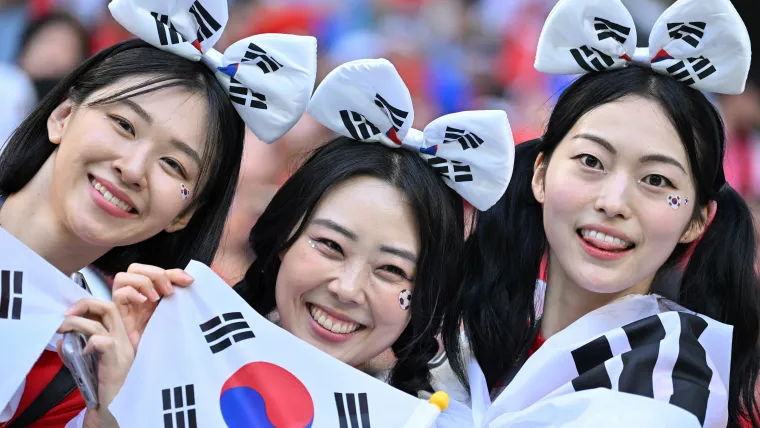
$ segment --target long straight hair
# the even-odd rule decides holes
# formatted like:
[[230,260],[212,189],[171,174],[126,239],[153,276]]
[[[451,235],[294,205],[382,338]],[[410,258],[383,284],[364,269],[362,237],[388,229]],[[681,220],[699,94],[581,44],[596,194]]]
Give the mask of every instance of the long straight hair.
[[236,291],[258,312],[264,315],[276,310],[275,287],[280,265],[279,255],[288,250],[303,232],[320,201],[326,193],[339,184],[357,177],[373,177],[388,183],[403,192],[416,217],[421,245],[411,307],[411,322],[392,346],[397,362],[391,372],[389,382],[393,386],[411,394],[430,389],[430,375],[428,364],[440,348],[436,339],[447,302],[453,298],[460,283],[460,259],[464,241],[464,214],[462,201],[425,162],[418,154],[406,150],[389,148],[379,144],[362,143],[345,137],[338,137],[317,150],[289,179],[276,194],[250,232],[250,245],[257,258],[241,282],[235,286]]
[[[171,87],[179,87],[202,96],[208,104],[205,150],[203,154],[199,183],[204,183],[187,209],[197,209],[186,229],[173,233],[162,232],[140,243],[114,248],[92,264],[109,274],[125,271],[130,264],[136,262],[167,268],[185,267],[192,258],[210,265],[218,246],[227,214],[234,195],[243,149],[244,125],[223,88],[207,67],[153,47],[140,40],[131,40],[105,49],[84,62],[51,91],[13,133],[0,157],[0,194],[11,194],[20,190],[33,178],[57,147],[48,140],[47,120],[57,106],[69,98],[76,106],[98,106]],[[98,99],[90,99],[93,93],[125,78],[134,76],[145,77],[139,82],[111,95]]]
[[[725,181],[722,164],[725,145],[724,129],[718,112],[700,92],[645,68],[631,67],[622,70],[586,74],[573,83],[560,97],[551,115],[543,138],[517,145],[514,173],[508,190],[493,209],[478,215],[476,228],[465,244],[464,284],[445,321],[443,330],[445,347],[455,373],[464,383],[465,373],[459,341],[461,319],[474,355],[483,370],[489,387],[502,380],[526,354],[533,338],[531,332],[536,320],[533,298],[541,260],[547,249],[541,205],[534,198],[531,186],[534,163],[539,153],[543,151],[547,164],[559,143],[582,116],[595,108],[628,96],[640,96],[658,103],[662,107],[678,134],[687,154],[697,192],[692,221],[704,221],[700,211],[712,200],[717,201],[717,213],[690,256],[675,293],[667,296],[684,307],[734,327],[729,397],[729,427],[739,427],[741,417],[751,420],[754,427],[759,426],[755,393],[760,361],[758,338],[760,326],[758,280],[754,267],[757,254],[753,218],[747,204]],[[657,279],[665,276],[684,261],[689,245],[678,244],[667,261],[657,272],[650,292],[663,293]]]

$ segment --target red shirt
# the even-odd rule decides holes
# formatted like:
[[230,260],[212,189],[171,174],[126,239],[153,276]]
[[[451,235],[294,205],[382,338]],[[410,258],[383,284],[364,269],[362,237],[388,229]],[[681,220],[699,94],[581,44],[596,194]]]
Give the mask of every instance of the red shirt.
[[[26,382],[23,393],[14,417],[8,423],[12,422],[19,415],[32,403],[53,378],[61,368],[63,364],[57,352],[45,350],[26,377]],[[67,423],[78,415],[86,406],[82,396],[76,388],[51,410],[34,423],[27,427],[32,428],[64,428]],[[1,428],[7,424],[0,424]]]

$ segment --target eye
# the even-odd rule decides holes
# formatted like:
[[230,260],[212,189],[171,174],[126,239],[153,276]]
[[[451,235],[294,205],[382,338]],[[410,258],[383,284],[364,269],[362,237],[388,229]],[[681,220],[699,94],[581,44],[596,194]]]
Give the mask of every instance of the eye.
[[656,187],[674,187],[671,181],[659,174],[650,174],[642,179],[641,181],[651,186]]
[[586,154],[581,154],[573,159],[578,159],[583,166],[587,168],[596,169],[603,169],[603,166],[600,160],[592,155]]
[[380,269],[404,280],[410,281],[412,280],[409,275],[407,275],[405,271],[402,269],[396,266],[392,265],[385,265],[380,267]]
[[134,128],[129,121],[117,116],[109,116],[112,121],[118,125],[121,130],[130,134],[135,137],[135,132]]
[[163,162],[168,166],[180,174],[183,178],[187,179],[187,175],[184,169],[181,164],[173,159],[169,158],[162,158]]
[[323,238],[317,239],[311,238],[317,245],[320,250],[329,254],[336,255],[344,255],[342,248],[338,243],[329,239]]

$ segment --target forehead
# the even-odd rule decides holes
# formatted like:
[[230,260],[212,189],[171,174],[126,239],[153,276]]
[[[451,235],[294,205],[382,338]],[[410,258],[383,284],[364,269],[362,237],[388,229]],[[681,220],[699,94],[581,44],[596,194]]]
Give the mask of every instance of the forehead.
[[685,149],[675,128],[663,108],[657,103],[651,100],[640,97],[626,97],[600,106],[582,116],[573,127],[567,137],[571,138],[579,134],[585,133],[595,135],[609,141],[616,149],[620,155],[632,154],[638,156],[644,152],[665,154],[675,158],[685,164],[687,160]]
[[314,218],[328,218],[350,229],[358,235],[360,239],[365,239],[407,245],[419,249],[418,236],[418,225],[411,205],[402,191],[381,180],[370,177],[359,177],[344,181],[331,189],[322,198],[316,208]]

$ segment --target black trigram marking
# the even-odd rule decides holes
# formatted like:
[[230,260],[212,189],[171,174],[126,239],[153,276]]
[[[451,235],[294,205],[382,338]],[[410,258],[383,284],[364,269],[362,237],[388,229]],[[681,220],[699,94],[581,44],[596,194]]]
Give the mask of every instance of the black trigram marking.
[[197,428],[194,388],[194,385],[191,384],[162,390],[163,414],[164,428]]
[[371,428],[368,406],[367,393],[361,393],[355,394],[351,393],[343,394],[338,392],[334,393],[339,422],[339,428]]
[[706,22],[690,22],[686,23],[668,23],[667,26],[671,39],[681,39],[695,48],[698,46],[704,34],[706,27]]
[[267,109],[266,99],[265,95],[251,90],[243,85],[237,80],[231,77],[229,90],[231,101],[241,105],[259,109]]
[[0,319],[7,319],[20,320],[22,305],[22,294],[23,272],[2,270],[0,273]]
[[189,11],[193,14],[199,26],[197,37],[198,42],[202,42],[212,36],[216,32],[220,30],[221,26],[203,6],[199,0],[196,0],[191,7]]
[[156,22],[157,32],[160,44],[163,46],[177,44],[186,41],[180,33],[179,34],[173,24],[169,20],[168,15],[162,15],[152,11],[151,14],[154,18]]
[[233,341],[236,343],[255,337],[254,333],[240,312],[231,312],[215,317],[200,325],[200,328],[203,333],[212,353],[217,353],[226,349],[232,345]]
[[600,42],[608,38],[612,38],[622,44],[626,41],[631,29],[627,27],[599,17],[594,17],[594,27],[597,33],[597,36]]
[[380,94],[376,94],[374,102],[379,107],[384,111],[386,115],[390,120],[394,129],[398,132],[401,127],[403,126],[404,122],[408,115],[408,112],[404,111],[389,104]]
[[470,166],[458,161],[451,161],[438,157],[435,157],[428,159],[428,163],[432,166],[435,171],[449,179],[452,179],[456,182],[471,182],[473,179]]
[[579,65],[588,72],[601,71],[605,70],[613,65],[614,61],[612,57],[600,51],[600,50],[584,45],[576,49],[570,49],[570,53]]
[[356,112],[341,109],[340,114],[344,125],[351,135],[354,140],[365,140],[370,138],[375,135],[380,134],[379,128],[369,121],[362,115]]
[[691,85],[699,80],[703,80],[717,71],[716,69],[707,58],[701,56],[696,58],[688,58],[677,63],[667,68],[666,71],[675,79],[687,85]]
[[[707,364],[705,351],[698,339],[707,327],[707,322],[698,316],[679,312],[681,328],[678,347],[678,356],[672,372],[673,392],[669,402],[695,415],[703,425],[705,419],[709,394],[709,386],[712,376],[712,371]],[[624,326],[623,329],[628,339],[631,350],[621,355],[623,366],[618,382],[618,391],[654,398],[653,373],[659,354],[661,342],[666,337],[666,331],[659,316],[654,315]],[[612,383],[604,363],[613,357],[609,341],[606,336],[601,336],[571,352],[579,376],[571,382],[576,391],[598,388],[612,388]]]
[[266,53],[267,52],[254,43],[250,43],[244,57],[240,62],[246,62],[255,61],[255,63],[265,74],[276,71],[284,66]]
[[476,148],[485,142],[475,134],[464,130],[447,126],[443,143],[448,143],[457,142],[461,145],[463,150],[466,150],[470,148]]

